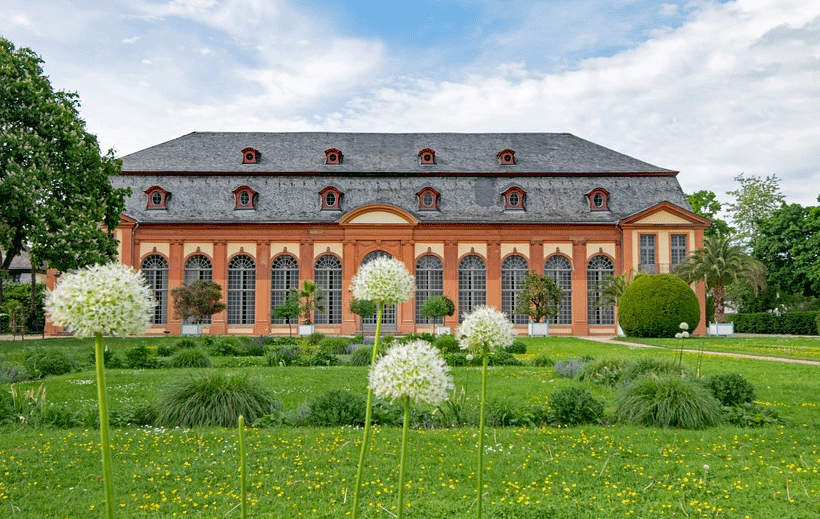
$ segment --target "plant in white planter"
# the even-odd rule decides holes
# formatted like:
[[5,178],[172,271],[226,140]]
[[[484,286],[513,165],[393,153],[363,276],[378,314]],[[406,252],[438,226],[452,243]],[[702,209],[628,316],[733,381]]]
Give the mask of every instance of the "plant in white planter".
[[376,304],[372,301],[364,299],[358,299],[354,298],[350,304],[350,311],[354,314],[359,316],[359,328],[363,333],[362,319],[376,315],[378,310]]
[[[184,321],[189,321],[191,324],[183,324],[183,334],[200,334],[202,320],[224,310],[226,305],[221,302],[222,293],[220,285],[207,280],[198,280],[193,283],[180,286],[171,291],[175,317]],[[185,328],[192,325],[192,330]]]
[[[446,316],[452,316],[455,312],[455,304],[450,298],[445,295],[437,295],[426,298],[419,311],[420,314],[428,318],[441,319]],[[450,333],[449,327],[438,325],[436,327],[436,335],[440,335]]]
[[303,320],[302,324],[299,325],[299,335],[308,335],[313,333],[313,313],[316,311],[324,311],[324,307],[321,303],[325,297],[321,293],[321,288],[314,282],[306,279],[300,289],[292,289],[299,301],[299,307]]
[[516,313],[528,315],[531,321],[530,335],[548,335],[548,323],[542,321],[548,316],[553,316],[558,313],[562,292],[552,278],[533,272],[529,272],[524,279],[521,290],[517,296]]
[[285,320],[289,327],[289,335],[292,335],[292,320],[302,314],[298,297],[293,293],[289,293],[283,304],[273,309],[271,313],[272,318]]

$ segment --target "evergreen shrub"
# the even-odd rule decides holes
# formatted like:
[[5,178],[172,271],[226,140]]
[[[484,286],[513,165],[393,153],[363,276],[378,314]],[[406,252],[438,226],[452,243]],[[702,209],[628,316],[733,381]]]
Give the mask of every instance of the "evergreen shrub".
[[444,334],[435,339],[434,346],[443,354],[453,353],[457,353],[461,351],[458,341],[455,335],[451,334]]
[[78,363],[59,348],[53,347],[47,348],[38,348],[27,350],[24,366],[31,377],[36,378],[41,378],[48,375],[61,375],[73,372],[79,368]]
[[313,399],[310,404],[310,423],[317,426],[363,426],[365,421],[366,403],[364,396],[347,390],[335,389],[327,392]]
[[814,311],[791,311],[779,315],[771,312],[727,314],[727,320],[734,323],[734,333],[775,334],[802,335],[820,335],[820,312]]
[[656,274],[637,277],[627,288],[619,301],[618,313],[620,326],[628,336],[643,337],[673,337],[680,331],[679,324],[685,321],[693,331],[700,321],[700,309],[697,297],[692,289],[682,279],[670,274]]
[[157,368],[159,365],[158,358],[152,357],[150,349],[144,345],[139,345],[127,350],[124,355],[124,364],[126,368],[133,369],[146,369]]
[[510,345],[504,349],[509,353],[514,354],[527,354],[527,347],[525,342],[517,340]]

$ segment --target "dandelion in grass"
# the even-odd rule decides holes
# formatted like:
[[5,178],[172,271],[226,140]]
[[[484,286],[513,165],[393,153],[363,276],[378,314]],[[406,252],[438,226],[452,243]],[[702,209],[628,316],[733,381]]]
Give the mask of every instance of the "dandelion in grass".
[[373,366],[369,373],[369,388],[376,396],[393,401],[402,400],[404,407],[404,418],[400,461],[398,517],[402,519],[404,511],[405,472],[406,452],[410,413],[410,402],[438,405],[446,399],[448,392],[453,386],[452,378],[449,373],[449,368],[437,349],[425,341],[417,340],[391,347]]
[[104,353],[102,341],[103,334],[120,335],[130,335],[140,333],[147,327],[156,305],[150,289],[146,284],[142,274],[118,263],[95,265],[73,273],[64,274],[58,282],[53,291],[48,292],[46,298],[46,310],[55,324],[66,327],[78,337],[95,336],[95,350],[102,453],[107,516],[114,518],[113,473],[109,437],[109,428],[104,371]]
[[482,380],[478,451],[477,516],[480,519],[482,515],[483,467],[484,433],[486,398],[486,379],[488,359],[489,354],[512,344],[514,337],[514,332],[512,324],[505,314],[490,307],[482,306],[466,316],[458,331],[460,347],[471,354],[482,358]]
[[[377,304],[377,313],[376,330],[371,358],[371,365],[375,365],[378,354],[380,336],[385,304],[401,303],[411,298],[413,288],[413,278],[408,272],[404,264],[394,258],[385,256],[377,258],[363,265],[353,279],[352,291],[354,299],[361,300],[369,300]],[[373,390],[368,388],[366,408],[365,425],[363,433],[362,449],[360,454],[353,503],[353,518],[357,518],[359,514],[359,501],[365,457],[368,447],[371,425]]]

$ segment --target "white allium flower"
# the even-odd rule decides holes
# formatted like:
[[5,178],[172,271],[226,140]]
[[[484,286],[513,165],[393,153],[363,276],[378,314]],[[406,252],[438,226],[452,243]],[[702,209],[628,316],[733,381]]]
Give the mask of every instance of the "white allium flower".
[[682,330],[688,330],[689,328],[689,327],[688,323],[684,322],[682,322],[679,324],[679,328]]
[[410,298],[414,287],[413,278],[408,272],[403,263],[391,257],[379,257],[362,266],[353,278],[353,295],[355,299],[368,300],[378,303],[388,304],[405,302]]
[[458,330],[460,348],[482,357],[485,353],[493,352],[501,348],[511,345],[514,339],[514,332],[512,324],[507,318],[505,314],[487,306],[481,306],[470,314],[466,315],[463,322]]
[[406,396],[416,403],[422,402],[435,405],[447,399],[449,390],[453,388],[453,381],[449,373],[449,367],[436,349],[423,339],[402,344],[398,344],[388,349],[385,355],[379,358],[369,372],[369,387],[376,396],[394,401]]
[[682,333],[679,332],[675,334],[675,338],[677,339],[681,339],[683,338]]
[[683,339],[684,337],[684,339],[689,337],[689,333],[686,331],[684,331],[680,333]]
[[96,265],[85,268],[75,273],[64,274],[58,282],[53,291],[48,292],[46,298],[46,309],[55,324],[65,327],[74,332],[77,337],[93,336],[98,333],[117,335],[138,334],[146,328],[153,314],[156,304],[150,288],[146,284],[142,273],[118,263],[110,263],[105,265]]

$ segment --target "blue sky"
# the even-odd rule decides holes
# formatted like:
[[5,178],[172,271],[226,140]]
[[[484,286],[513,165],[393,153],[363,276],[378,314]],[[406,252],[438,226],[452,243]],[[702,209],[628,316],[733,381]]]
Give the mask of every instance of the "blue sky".
[[678,177],[686,193],[709,188],[725,201],[737,175],[777,175],[788,201],[814,206],[820,186],[820,3],[803,0],[582,1],[482,0],[368,2],[337,0],[4,0],[0,15],[0,34],[20,46],[28,46],[44,57],[44,69],[56,87],[79,92],[85,121],[104,147],[126,154],[193,131],[335,131],[568,132],[654,164],[681,172]]

